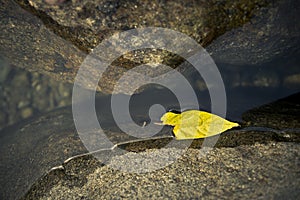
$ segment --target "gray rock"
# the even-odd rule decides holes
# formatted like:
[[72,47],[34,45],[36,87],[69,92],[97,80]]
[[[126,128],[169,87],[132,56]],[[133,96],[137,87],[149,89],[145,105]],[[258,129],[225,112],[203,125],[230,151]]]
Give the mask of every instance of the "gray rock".
[[[146,156],[148,152],[163,148],[157,155],[168,156],[177,149],[169,149],[164,146],[173,140],[179,151],[183,143],[170,138],[171,132],[169,128],[164,129],[157,139],[135,142],[133,137],[122,133],[112,121],[112,115],[110,111],[110,101],[108,96],[101,96],[96,101],[101,113],[100,122],[106,131],[107,138],[114,143],[126,143],[118,145],[122,149],[135,152],[147,151],[138,155],[111,150],[101,151],[97,154],[100,161],[96,160],[93,156],[82,154],[87,152],[78,136],[74,126],[70,107],[60,109],[14,127],[8,128],[1,132],[0,148],[1,198],[8,199],[20,198],[32,187],[25,198],[41,198],[47,196],[54,198],[75,194],[78,192],[89,198],[95,198],[99,194],[91,193],[87,184],[90,176],[109,177],[119,185],[126,187],[118,182],[121,175],[128,177],[129,188],[122,188],[116,192],[121,195],[123,191],[128,191],[129,196],[137,189],[143,191],[141,194],[145,195],[147,188],[138,189],[141,184],[133,180],[136,175],[124,174],[108,167],[102,167],[102,162],[110,162],[115,166],[127,166],[115,164],[112,159],[119,155],[121,159],[135,158],[135,156]],[[250,190],[260,190],[261,185],[257,187],[248,180],[249,172],[257,168],[259,177],[267,171],[271,170],[265,180],[269,181],[271,185],[265,187],[271,192],[265,195],[288,195],[287,185],[292,183],[284,176],[280,185],[276,183],[280,169],[285,171],[289,168],[297,169],[291,161],[296,159],[300,140],[298,115],[299,111],[298,94],[266,106],[270,112],[266,112],[263,108],[261,113],[257,110],[252,111],[245,115],[245,128],[233,130],[222,134],[215,145],[216,149],[212,151],[216,169],[211,169],[205,179],[194,175],[207,164],[209,158],[204,158],[194,162],[195,155],[199,153],[198,149],[203,145],[203,140],[195,140],[191,145],[185,161],[177,162],[161,171],[150,173],[159,179],[158,183],[154,182],[152,186],[148,189],[148,193],[160,191],[153,196],[169,197],[168,190],[159,191],[162,179],[157,177],[164,172],[166,177],[177,177],[176,180],[180,180],[187,184],[211,181],[209,189],[224,195],[230,189],[235,190],[238,185],[243,184]],[[248,164],[238,169],[237,176],[232,180],[234,185],[227,185],[231,182],[225,178],[219,178],[223,169],[221,163],[227,161],[234,166],[236,157],[241,156],[238,151],[243,151],[243,157],[239,158],[241,163],[246,156]],[[108,190],[106,195],[111,195],[113,191],[105,184],[102,189],[96,187],[96,183],[91,180],[91,184],[95,190]],[[147,121],[147,117],[139,114],[141,107],[136,107],[133,116],[139,116],[139,119]],[[101,142],[96,136],[90,145],[95,145],[95,150]],[[219,186],[224,181],[224,188],[213,187],[216,180],[221,181]],[[165,186],[171,191],[175,188],[181,188],[174,181],[173,185]],[[151,180],[149,174],[140,178],[150,184]],[[289,113],[291,114],[285,123],[278,123],[278,119],[286,118]],[[212,195],[209,193],[203,193],[190,193],[195,196]],[[191,169],[189,176],[179,173],[184,170]],[[264,169],[266,156],[268,156],[269,168]],[[247,115],[251,116],[251,112],[260,117],[248,119]],[[277,154],[282,162],[274,163],[275,168],[271,167],[271,163],[278,161]],[[285,173],[291,177],[296,176],[294,171]],[[255,173],[251,172],[255,179],[260,180]],[[89,119],[86,117],[86,126],[89,127]],[[296,185],[291,188],[293,194],[296,190]],[[273,112],[274,108],[279,109],[279,113]],[[260,163],[256,163],[256,159],[262,159]],[[262,193],[252,193],[253,197]],[[245,192],[238,195],[250,195]],[[282,107],[287,110],[282,114]],[[268,125],[277,124],[276,128]],[[192,197],[185,193],[184,197]],[[137,159],[133,162],[140,163]],[[275,194],[275,189],[280,191]],[[73,158],[65,162],[69,157]]]
[[169,158],[180,149],[165,148],[161,149],[151,149],[138,153],[128,153],[122,156],[112,156],[110,165],[101,166],[99,162],[92,157],[82,157],[65,164],[63,169],[59,169],[51,172],[38,183],[34,185],[31,190],[24,199],[110,199],[114,198],[137,199],[196,199],[200,198],[211,199],[221,198],[244,199],[278,199],[282,198],[295,199],[298,197],[300,180],[299,173],[299,155],[300,145],[297,143],[271,143],[264,145],[260,144],[241,146],[233,148],[220,148],[214,149],[204,156],[200,156],[198,149],[188,149],[183,156],[167,167],[147,173],[138,174],[119,171],[112,168],[112,164],[124,168],[128,167],[124,163],[134,164],[137,168],[142,162],[140,159],[154,152],[153,164],[160,158]]
[[207,51],[211,53],[211,55],[216,62],[226,63],[234,65],[259,65],[270,61],[276,58],[281,57],[285,58],[291,55],[299,56],[300,32],[300,26],[297,20],[300,18],[299,10],[300,4],[298,0],[279,0],[271,2],[268,6],[257,11],[251,21],[242,26],[227,32],[212,42],[212,44],[207,47]]
[[300,126],[300,121],[299,104],[300,94],[298,93],[288,97],[278,100],[272,103],[255,108],[248,111],[243,114],[243,119],[245,123],[249,126],[255,126],[268,127],[276,129],[299,128]]
[[[105,38],[128,29],[139,27],[157,26],[180,31],[190,36],[205,47],[216,37],[233,28],[248,22],[253,15],[258,12],[260,7],[266,6],[269,0],[259,1],[249,1],[241,0],[233,2],[228,0],[223,0],[188,2],[180,0],[172,1],[163,1],[123,2],[119,1],[115,2],[99,0],[95,1],[87,0],[78,2],[72,1],[63,1],[58,4],[48,4],[40,0],[30,0],[6,1],[2,0],[0,12],[1,21],[0,52],[11,64],[24,68],[30,71],[37,71],[51,76],[58,80],[73,82],[79,67],[87,54]],[[103,80],[97,89],[111,94],[113,86],[122,73],[135,66],[147,62],[161,61],[175,68],[181,63],[179,58],[165,51],[142,50],[135,52],[130,52],[114,62],[110,70],[103,76]],[[83,86],[88,87],[90,81],[84,79]],[[173,44],[180,44],[177,40]],[[131,86],[129,82],[124,85]],[[165,8],[173,11],[168,12]]]
[[17,199],[21,197],[37,179],[54,166],[59,164],[69,157],[85,151],[75,131],[72,118],[64,118],[65,114],[71,115],[70,110],[57,110],[47,115],[38,117],[34,120],[28,120],[18,125],[4,129],[0,135],[0,153],[1,151],[0,160],[1,178],[0,183],[1,187],[0,192],[0,199]]

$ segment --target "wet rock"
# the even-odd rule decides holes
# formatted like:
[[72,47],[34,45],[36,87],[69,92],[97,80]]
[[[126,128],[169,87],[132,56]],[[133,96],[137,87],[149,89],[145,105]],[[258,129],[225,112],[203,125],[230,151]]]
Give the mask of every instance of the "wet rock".
[[[143,163],[142,158],[146,157],[153,153],[155,154],[153,164],[161,157],[170,158],[180,150],[171,148],[153,149],[138,153],[128,153],[122,156],[116,156],[112,157],[110,165],[103,166],[99,164],[99,161],[92,157],[83,157],[77,158],[68,163],[64,164],[63,169],[58,169],[51,172],[34,185],[24,199],[47,199],[56,198],[63,199],[84,198],[91,199],[119,197],[128,198],[138,198],[153,199],[164,198],[183,199],[206,198],[244,198],[248,199],[257,198],[286,198],[295,199],[299,194],[299,165],[298,167],[300,145],[293,143],[272,143],[266,145],[256,144],[252,146],[241,146],[234,148],[224,148],[214,149],[202,157],[198,149],[190,149],[186,151],[185,155],[177,160],[172,164],[158,170],[147,173],[138,174],[119,171],[112,167],[115,165],[123,170],[131,166],[139,167]],[[124,162],[130,164],[124,166]]]
[[300,5],[298,0],[277,0],[269,4],[268,7],[262,8],[256,12],[250,22],[245,24],[242,26],[227,32],[215,40],[207,49],[209,51],[216,62],[226,63],[234,65],[257,65],[268,62],[275,58],[282,57],[284,58],[291,55],[299,56],[300,32],[300,26],[297,21],[300,17],[298,10]]
[[0,199],[19,199],[39,177],[56,165],[58,165],[70,156],[85,152],[85,150],[78,137],[75,131],[72,118],[62,118],[67,112],[69,117],[72,115],[70,110],[58,110],[47,115],[39,117],[34,120],[30,120],[7,128],[2,131],[0,135],[0,153],[1,151],[0,160],[1,177],[0,184],[1,184],[0,195]]
[[[124,159],[138,156],[132,153],[107,150],[100,152],[100,161],[89,155],[80,155],[87,151],[78,136],[73,123],[71,108],[67,107],[49,113],[18,125],[6,129],[0,133],[0,153],[1,189],[1,198],[10,199],[21,197],[31,188],[26,198],[40,198],[45,197],[58,198],[64,195],[70,195],[80,193],[88,198],[94,198],[96,194],[87,189],[94,182],[88,177],[95,172],[97,177],[108,177],[117,182],[120,176],[125,176],[132,180],[137,174],[125,174],[104,166],[102,162],[112,162],[112,158],[125,155]],[[245,114],[242,128],[229,131],[221,134],[215,146],[213,158],[216,168],[210,170],[208,176],[191,176],[211,161],[204,157],[193,164],[193,159],[199,154],[198,150],[202,147],[204,140],[194,140],[187,155],[186,160],[177,162],[161,171],[151,172],[153,177],[160,177],[159,174],[164,173],[168,177],[176,176],[178,180],[185,180],[189,185],[194,181],[200,181],[214,183],[216,179],[227,184],[209,187],[214,191],[219,188],[222,196],[227,187],[233,189],[243,183],[244,187],[254,191],[262,187],[251,182],[263,175],[266,169],[269,173],[265,180],[270,182],[270,187],[264,188],[270,190],[271,197],[278,195],[286,195],[290,192],[286,187],[291,183],[288,177],[278,177],[283,180],[279,185],[277,181],[278,176],[277,171],[284,171],[292,177],[296,174],[286,169],[297,169],[290,160],[296,159],[300,140],[299,127],[299,112],[298,99],[299,93],[288,98],[249,112]],[[113,122],[113,118],[110,108],[110,96],[99,96],[96,102],[101,126],[105,131],[106,137],[113,143],[128,142],[119,146],[120,148],[131,152],[147,152],[139,156],[144,157],[149,151],[163,150],[158,155],[170,156],[170,152],[181,150],[182,143],[171,138],[171,132],[170,128],[163,129],[158,138],[150,140],[134,142],[134,138],[122,132]],[[246,158],[249,165],[242,166],[236,172],[238,176],[229,181],[220,175],[223,170],[219,169],[226,160],[235,160],[227,165],[234,165],[238,156],[242,164]],[[95,150],[104,143],[97,138],[98,130],[95,130],[89,145],[94,146]],[[147,117],[139,113],[142,108],[143,104],[139,104],[131,114],[138,117],[141,122],[147,121]],[[164,148],[171,140],[175,142],[177,149]],[[141,183],[129,180],[130,187],[136,188]],[[179,174],[184,169],[191,169],[191,175],[186,178],[189,173]],[[257,173],[252,173],[250,183],[248,177],[248,172],[257,169]],[[157,183],[153,183],[153,188],[158,188],[164,178]],[[166,190],[156,195],[165,196],[169,195]],[[109,195],[111,191],[103,182],[103,186]],[[139,177],[150,183],[146,175]],[[105,191],[98,186],[94,185],[95,190]],[[65,159],[75,156],[74,158],[62,164]],[[88,128],[90,119],[85,118]],[[239,195],[250,195],[248,191]],[[192,193],[196,196],[201,196],[201,193]],[[271,164],[266,165],[266,157]],[[114,166],[127,166],[114,163]],[[229,184],[230,181],[234,181],[236,185]],[[174,181],[174,187],[178,187],[178,185]],[[254,197],[261,193],[253,193]],[[190,197],[187,192],[184,197]],[[48,170],[58,166],[50,172]],[[271,168],[263,168],[267,165]],[[292,193],[296,192],[293,187]],[[137,164],[141,162],[135,160]],[[282,119],[286,120],[283,124]],[[240,150],[244,153],[239,154]]]
[[[12,64],[26,69],[30,71],[37,71],[51,76],[58,80],[73,82],[78,69],[87,54],[104,39],[112,35],[132,28],[154,26],[168,28],[182,32],[190,36],[205,47],[214,39],[228,30],[246,23],[260,8],[268,4],[268,0],[262,1],[247,1],[241,0],[232,2],[226,0],[206,1],[188,2],[179,0],[175,1],[143,1],[143,3],[135,1],[125,2],[116,2],[99,0],[95,1],[86,0],[81,2],[73,1],[62,1],[58,4],[46,3],[40,0],[19,0],[15,2],[2,0],[0,13],[2,21],[1,25],[0,52]],[[135,52],[130,52],[115,63],[123,63],[123,65],[112,66],[104,76],[103,80],[97,89],[110,94],[114,84],[121,74],[134,66],[149,60]],[[149,56],[151,62],[157,61],[157,57],[165,63],[174,63],[172,67],[176,68],[180,63],[173,55],[159,51],[155,54],[151,51],[143,50],[146,55],[160,55],[158,56]],[[90,81],[86,79],[82,86],[88,87]],[[174,41],[175,45],[179,41]],[[165,8],[172,11],[168,12]]]
[[279,100],[269,104],[264,105],[260,107],[252,109],[248,111],[243,114],[243,119],[245,123],[249,126],[268,127],[277,129],[300,128],[300,111],[299,113],[300,105],[300,93],[298,93]]
[[76,69],[76,66],[79,66],[85,54],[83,53],[75,47],[61,38],[56,36],[53,32],[46,27],[42,21],[33,15],[21,8],[16,2],[2,0],[1,3],[0,13],[1,21],[1,28],[2,30],[0,38],[1,47],[0,50],[1,54],[10,64],[27,69],[27,70],[41,72],[60,80],[69,80],[73,78],[63,75],[70,70],[61,65],[63,64]]
[[[105,36],[110,35],[104,31],[113,32],[120,31],[145,26],[151,26],[171,28],[185,33],[191,36],[203,44],[207,44],[217,35],[224,33],[224,31],[242,24],[247,21],[259,7],[266,5],[268,1],[256,1],[250,2],[241,0],[234,2],[223,0],[210,1],[188,2],[177,0],[172,2],[156,1],[144,1],[143,3],[136,1],[123,2],[121,1],[99,0],[94,1],[86,0],[81,2],[71,1],[66,1],[60,4],[60,6],[46,4],[41,0],[33,0],[29,1],[23,0],[18,0],[19,4],[44,20],[51,18],[61,26],[70,27],[78,26],[84,28],[77,34],[83,35],[84,29],[93,32],[87,37],[79,37],[78,40],[95,41],[93,45],[84,41],[78,42],[81,48],[89,49],[94,47],[103,39],[95,36]],[[54,30],[62,27],[52,25]],[[70,32],[67,37],[72,37]],[[167,11],[172,9],[172,13]]]

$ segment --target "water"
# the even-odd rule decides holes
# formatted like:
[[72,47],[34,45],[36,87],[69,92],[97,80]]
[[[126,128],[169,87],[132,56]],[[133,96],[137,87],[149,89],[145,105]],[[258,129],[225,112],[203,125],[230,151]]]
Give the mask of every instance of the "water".
[[[217,65],[223,78],[227,99],[227,113],[226,118],[232,121],[243,122],[242,116],[245,112],[256,107],[275,101],[300,91],[300,85],[297,81],[293,82],[288,82],[289,78],[300,73],[299,60],[295,55],[291,55],[291,57],[277,58],[273,61],[259,65],[253,65],[235,66],[219,63]],[[198,98],[198,104],[196,105],[190,102],[188,95],[182,107],[180,107],[178,100],[171,90],[157,85],[150,85],[141,93],[132,95],[129,103],[130,116],[136,124],[141,127],[150,123],[159,122],[163,113],[170,110],[178,112],[191,109],[198,109],[211,112],[211,102],[207,87],[203,81],[200,74],[196,74],[191,71],[187,71],[185,76],[193,86]],[[96,98],[96,109],[101,128],[121,132],[111,112],[111,100],[109,95],[105,98]],[[149,113],[150,107],[156,104],[161,104],[166,111],[158,111],[152,121]],[[128,124],[132,123],[130,118],[120,111],[119,113],[123,118],[122,123]],[[272,130],[276,132],[276,130],[269,127],[260,127],[263,129],[257,129],[253,128],[252,130],[263,131],[268,131]],[[161,135],[171,135],[171,129],[163,129]],[[118,97],[122,100],[128,97],[125,95],[119,94]],[[291,66],[289,70],[286,70],[286,65]]]
[[[276,58],[274,61],[256,66],[251,65],[237,66],[219,63],[217,65],[222,76],[226,91],[227,101],[227,118],[236,121],[241,121],[244,112],[250,109],[279,99],[300,91],[300,80],[294,80],[295,82],[288,81],[291,76],[300,74],[300,63],[297,55],[292,55],[290,58]],[[150,106],[154,104],[162,104],[166,110],[174,110],[181,111],[189,109],[197,109],[197,105],[190,104],[187,97],[184,107],[180,107],[178,101],[173,93],[166,88],[158,88],[153,86],[140,94],[134,95],[131,98],[131,102],[130,106],[133,118],[136,116],[147,115]],[[187,78],[191,83],[197,95],[200,109],[206,111],[211,111],[211,106],[210,97],[207,88],[200,75],[188,72]],[[289,59],[289,63],[285,61]]]

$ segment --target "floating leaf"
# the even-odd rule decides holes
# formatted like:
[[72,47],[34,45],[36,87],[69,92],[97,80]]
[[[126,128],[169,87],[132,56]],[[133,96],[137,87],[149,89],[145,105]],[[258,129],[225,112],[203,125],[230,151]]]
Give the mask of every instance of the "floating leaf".
[[191,139],[204,138],[216,135],[221,133],[232,128],[240,125],[237,123],[231,122],[216,115],[207,112],[196,110],[190,110],[177,114],[172,112],[168,112],[163,115],[161,119],[163,125],[169,125],[174,126],[173,132],[177,140],[186,139]]

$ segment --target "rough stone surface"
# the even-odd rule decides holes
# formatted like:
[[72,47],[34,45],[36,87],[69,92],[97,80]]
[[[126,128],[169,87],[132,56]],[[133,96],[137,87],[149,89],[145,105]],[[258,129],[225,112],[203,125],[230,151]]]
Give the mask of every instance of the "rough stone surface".
[[[99,162],[92,156],[83,155],[76,157],[87,151],[79,139],[73,124],[71,108],[67,107],[51,112],[36,119],[5,129],[1,133],[0,157],[1,177],[1,198],[8,199],[14,199],[18,197],[22,197],[32,184],[36,183],[31,188],[26,198],[39,198],[44,197],[55,198],[64,195],[70,195],[79,191],[93,199],[97,194],[83,187],[96,168],[98,173],[102,173],[102,163],[99,168]],[[280,110],[285,107],[287,110],[281,114],[286,117],[290,108],[292,113],[299,113],[298,94],[269,105],[271,113],[262,108],[262,115],[251,123],[245,117],[244,128],[232,130],[221,134],[212,152],[216,153],[214,159],[222,167],[221,163],[228,159],[233,163],[239,151],[243,151],[242,159],[249,159],[250,164],[240,169],[241,176],[236,177],[236,184],[232,189],[241,183],[246,183],[244,178],[249,171],[259,168],[258,174],[264,174],[265,159],[258,163],[259,153],[263,152],[263,158],[269,158],[268,163],[283,160],[268,167],[277,166],[273,168],[266,168],[269,173],[266,182],[270,183],[265,187],[271,191],[267,195],[287,195],[290,190],[285,189],[291,182],[286,178],[282,179],[280,187],[276,181],[279,172],[289,168],[296,169],[295,165],[300,165],[290,161],[296,159],[300,140],[298,116],[291,114],[289,120],[284,123],[278,123],[278,117],[273,107]],[[161,134],[160,138],[146,141],[139,141],[133,142],[133,138],[121,132],[111,121],[111,116],[106,95],[98,99],[102,108],[102,119],[101,123],[110,128],[106,132],[107,138],[114,143],[129,142],[118,146],[122,149],[134,152],[146,152],[139,155],[124,152],[107,150],[97,154],[102,162],[106,163],[110,161],[112,166],[126,167],[126,164],[118,164],[110,158],[119,156],[123,159],[134,162],[140,166],[145,166],[145,163],[128,159],[136,156],[144,158],[149,152],[161,148],[165,150],[158,151],[159,159],[170,155],[172,151],[181,150],[185,142],[179,141],[175,143],[176,149],[171,149],[164,146],[170,142],[171,129],[167,128]],[[168,176],[175,177],[175,171],[182,172],[182,167],[197,170],[197,162],[189,164],[203,144],[203,140],[194,140],[190,147],[187,160],[171,165],[173,172],[168,173],[169,168],[165,168],[156,175],[158,178],[162,171]],[[104,167],[105,176],[118,181],[120,172]],[[230,180],[217,178],[222,172],[214,170],[208,173],[217,173],[208,177],[213,183],[217,180],[226,182],[225,187]],[[60,166],[64,160],[75,155],[74,158],[63,164],[63,166],[53,170],[37,181],[40,177],[54,167]],[[198,175],[197,179],[189,178],[185,180],[190,184],[194,181],[196,185],[201,183]],[[96,147],[102,143],[96,138],[91,140]],[[107,195],[113,195],[107,184],[105,188]],[[282,190],[280,193],[274,193],[273,186]],[[220,189],[212,186],[212,190],[227,191],[227,188]],[[266,125],[275,123],[279,124],[272,129]],[[179,174],[178,180],[185,179],[184,174]],[[165,190],[156,195],[169,195]],[[206,165],[208,161],[198,160],[200,164]],[[131,182],[132,189],[138,187],[135,182]],[[135,178],[135,174],[127,174],[126,177]],[[255,115],[259,114],[259,109],[252,111]],[[175,153],[172,157],[167,157],[169,161],[174,160]],[[296,177],[295,172],[291,171],[291,177]],[[210,140],[206,140],[205,146],[209,145]],[[161,185],[154,181],[154,187]],[[156,166],[154,162],[153,165],[149,165],[150,169]],[[200,172],[191,170],[191,174]],[[208,194],[199,193],[200,197]],[[291,188],[293,195],[296,189]],[[288,163],[287,168],[281,167]],[[94,189],[103,191],[100,187]],[[228,155],[225,160],[223,154]],[[60,191],[67,191],[62,195]],[[246,187],[252,188],[255,184]],[[198,169],[203,168],[198,165]],[[190,193],[194,195],[198,193]]]
[[[133,28],[140,27],[157,26],[177,30],[190,36],[205,47],[216,37],[233,28],[248,22],[254,13],[261,7],[266,6],[268,1],[247,1],[241,0],[232,2],[224,0],[212,1],[202,1],[190,3],[181,0],[169,2],[161,1],[126,2],[94,1],[87,0],[83,1],[63,1],[58,5],[48,4],[43,1],[33,0],[6,1],[2,0],[0,12],[1,20],[0,51],[2,55],[8,59],[11,64],[24,68],[30,71],[35,71],[52,76],[58,80],[73,82],[77,71],[87,53],[104,39],[113,34]],[[174,60],[174,56],[159,51],[155,53],[144,50],[144,54],[133,52],[123,56],[115,63],[122,63],[122,66],[116,65],[103,77],[104,81],[97,89],[111,94],[111,86],[121,74],[134,64],[140,64],[149,60],[153,62],[159,60],[168,63]],[[86,79],[81,85],[88,87],[89,83]],[[174,44],[180,43],[175,40]]]
[[[274,102],[248,111],[243,114],[243,118],[245,122],[248,126],[255,126],[268,127],[276,129],[300,128],[300,115],[299,110],[300,106],[299,102],[300,98],[300,94],[298,93],[285,98],[278,100]],[[264,117],[268,115],[268,118]]]
[[[120,1],[100,0],[68,1],[64,1],[57,5],[48,4],[41,0],[18,0],[17,2],[24,8],[41,18],[42,20],[53,19],[57,24],[50,24],[51,21],[46,24],[52,27],[53,30],[57,31],[63,27],[75,27],[75,30],[65,33],[61,33],[63,38],[68,38],[75,34],[81,36],[74,40],[70,39],[74,44],[82,49],[88,50],[95,47],[104,38],[114,32],[122,31],[133,28],[150,26],[170,28],[187,34],[192,37],[203,45],[207,44],[215,37],[234,27],[241,25],[249,20],[255,11],[261,7],[267,5],[268,1],[250,1],[239,0],[234,2],[226,0],[200,1],[189,2],[178,0],[170,2],[166,1]],[[91,33],[85,36],[85,32]]]
[[[197,149],[190,149],[186,151],[184,156],[175,161],[173,164],[158,170],[142,174],[128,173],[116,170],[113,166],[118,166],[124,170],[128,170],[128,166],[139,168],[143,166],[143,158],[154,152],[153,161],[153,166],[159,158],[170,158],[180,150],[171,148],[156,150],[150,150],[140,153],[128,153],[124,156],[112,157],[111,165],[102,167],[97,161],[92,158],[79,158],[73,161],[71,165],[66,164],[64,170],[60,171],[60,177],[57,179],[54,172],[43,178],[40,183],[34,186],[24,199],[51,199],[55,198],[60,199],[97,199],[101,198],[108,199],[115,198],[138,199],[196,199],[200,198],[213,199],[219,198],[246,199],[296,199],[299,194],[299,186],[300,182],[299,169],[299,155],[300,145],[296,143],[270,143],[265,145],[259,144],[248,146],[241,146],[234,148],[226,148],[214,149],[202,157]],[[91,170],[82,170],[87,168]]]
[[0,183],[1,187],[0,192],[0,199],[17,199],[28,190],[32,183],[36,180],[52,167],[59,164],[69,157],[86,151],[76,133],[73,123],[72,115],[70,110],[57,110],[49,114],[25,121],[10,127],[5,128],[0,135],[0,174],[1,178]]
[[0,36],[1,50],[0,49],[1,54],[10,64],[24,68],[30,71],[37,71],[54,77],[61,80],[71,80],[74,78],[75,74],[67,76],[64,74],[70,74],[76,66],[79,66],[85,55],[79,50],[68,42],[60,37],[56,36],[52,31],[47,28],[41,20],[23,9],[14,1],[6,1],[2,0],[0,12],[1,20],[1,27],[2,31]]
[[299,1],[293,0],[288,0],[286,1],[274,1],[267,7],[261,9],[255,13],[250,23],[247,23],[242,26],[227,32],[212,42],[212,43],[207,49],[215,61],[235,65],[257,65],[268,62],[277,57],[286,57],[294,54],[295,56],[299,55],[300,33],[300,26],[297,21],[300,17],[299,11],[300,5]]

